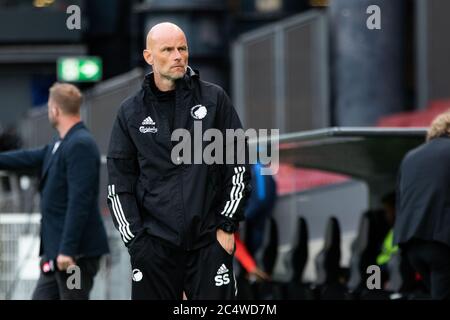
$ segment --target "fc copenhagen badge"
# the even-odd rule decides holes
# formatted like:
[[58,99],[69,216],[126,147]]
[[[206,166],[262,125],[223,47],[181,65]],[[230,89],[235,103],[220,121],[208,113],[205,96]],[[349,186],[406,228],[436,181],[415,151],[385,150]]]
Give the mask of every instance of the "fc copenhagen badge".
[[204,118],[207,114],[207,110],[206,107],[200,104],[199,105],[195,105],[195,106],[191,108],[191,116],[195,119],[199,120]]
[[138,282],[142,280],[143,276],[142,272],[138,269],[134,269],[132,272],[132,280],[136,282]]

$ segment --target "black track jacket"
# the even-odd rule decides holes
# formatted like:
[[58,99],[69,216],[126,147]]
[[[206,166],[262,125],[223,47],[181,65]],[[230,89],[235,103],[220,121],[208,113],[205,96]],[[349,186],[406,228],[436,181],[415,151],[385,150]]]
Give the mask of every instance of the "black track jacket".
[[[145,231],[151,235],[163,239],[175,246],[190,250],[198,249],[215,240],[215,233],[218,226],[227,223],[236,226],[244,217],[243,210],[250,193],[250,169],[247,156],[244,164],[198,164],[189,164],[170,160],[172,149],[179,141],[172,142],[168,120],[162,115],[157,113],[155,106],[157,102],[149,84],[153,79],[153,72],[146,76],[141,90],[124,101],[119,110],[111,134],[107,158],[109,180],[108,191],[108,203],[114,223],[127,247],[133,242],[137,235]],[[222,88],[210,83],[200,80],[198,72],[188,67],[185,77],[176,81],[176,99],[174,127],[190,130],[193,141],[194,121],[201,121],[203,132],[210,128],[215,128],[223,132],[223,147],[226,145],[225,130],[242,128],[241,122],[229,98]],[[245,142],[244,152],[248,155],[248,146]],[[237,144],[236,139],[230,142],[235,148]],[[203,149],[211,142],[207,141],[203,143]]]

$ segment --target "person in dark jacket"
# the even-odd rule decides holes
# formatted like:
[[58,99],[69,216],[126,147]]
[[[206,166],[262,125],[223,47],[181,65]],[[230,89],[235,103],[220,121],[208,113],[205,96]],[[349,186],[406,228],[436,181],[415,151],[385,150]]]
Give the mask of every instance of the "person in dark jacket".
[[427,134],[427,142],[409,152],[403,159],[399,170],[397,196],[397,212],[394,230],[394,243],[398,243],[407,256],[412,266],[419,272],[430,291],[432,299],[450,299],[450,114],[448,112],[437,117],[432,123]]
[[248,201],[248,205],[245,212],[246,223],[245,242],[250,253],[254,255],[263,243],[264,232],[266,223],[270,219],[277,200],[277,185],[273,175],[262,175],[261,172],[262,164],[259,162],[252,166],[252,194]]
[[[80,119],[80,108],[82,100],[82,93],[74,85],[57,83],[50,88],[48,107],[49,122],[58,130],[59,137],[46,146],[30,150],[19,150],[0,153],[0,169],[5,170],[34,169],[40,173],[41,210],[42,216],[40,237],[41,273],[32,298],[37,300],[46,299],[88,299],[99,264],[100,257],[109,252],[105,230],[98,206],[100,155],[94,139]],[[78,270],[74,266],[79,267],[80,283],[67,281]]]
[[[189,161],[185,152],[174,155],[177,140],[173,138],[180,129],[193,134],[192,142],[209,129],[217,129],[224,138],[226,129],[242,129],[241,123],[227,95],[220,87],[199,79],[199,73],[188,66],[188,47],[185,35],[179,27],[171,23],[161,23],[151,29],[147,37],[147,47],[143,53],[145,61],[152,66],[153,71],[145,77],[142,89],[122,103],[112,130],[107,158],[109,177],[108,202],[115,225],[130,253],[132,269],[132,299],[181,299],[184,290],[188,299],[233,299],[236,295],[235,281],[233,272],[234,234],[240,221],[244,218],[243,209],[250,194],[250,167],[245,161],[241,165],[238,161],[207,164]],[[246,144],[242,150],[234,140],[224,146],[235,148],[235,156],[248,150]],[[200,125],[201,131],[196,133]]]

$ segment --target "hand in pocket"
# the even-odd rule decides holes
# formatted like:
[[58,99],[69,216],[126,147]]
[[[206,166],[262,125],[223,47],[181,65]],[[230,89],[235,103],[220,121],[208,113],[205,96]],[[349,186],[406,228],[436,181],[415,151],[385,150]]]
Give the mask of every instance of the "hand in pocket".
[[216,234],[216,236],[217,240],[222,247],[228,254],[232,255],[233,253],[235,244],[234,235],[226,232],[220,229],[217,229]]

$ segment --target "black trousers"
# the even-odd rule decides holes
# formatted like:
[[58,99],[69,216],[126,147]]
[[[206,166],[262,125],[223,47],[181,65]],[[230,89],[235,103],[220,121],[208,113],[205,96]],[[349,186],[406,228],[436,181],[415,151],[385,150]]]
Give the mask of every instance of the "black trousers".
[[68,279],[70,284],[72,284],[70,277],[74,275],[74,273],[68,273],[65,271],[57,271],[50,273],[43,273],[42,270],[35,289],[32,295],[32,300],[88,300],[90,292],[93,286],[94,279],[99,267],[99,257],[88,257],[75,260],[80,269],[80,289],[75,288],[71,289],[67,286]]
[[430,291],[432,299],[446,300],[450,300],[450,247],[442,243],[419,240],[414,239],[407,244],[404,249],[405,250],[409,261],[415,270],[423,277],[425,285],[427,286]]
[[235,299],[237,292],[235,277],[233,271],[233,257],[220,244],[217,240],[200,249],[188,252],[182,249],[174,247],[160,239],[143,233],[129,249],[132,269],[132,300],[181,300],[183,291],[185,292],[188,300]]

